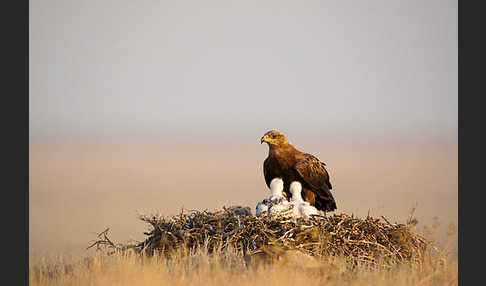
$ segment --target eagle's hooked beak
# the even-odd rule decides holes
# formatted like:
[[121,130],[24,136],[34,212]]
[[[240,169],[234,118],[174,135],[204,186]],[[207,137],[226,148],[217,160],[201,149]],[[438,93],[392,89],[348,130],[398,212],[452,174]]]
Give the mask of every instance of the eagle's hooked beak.
[[266,138],[264,135],[261,139],[261,144],[264,142],[266,142]]

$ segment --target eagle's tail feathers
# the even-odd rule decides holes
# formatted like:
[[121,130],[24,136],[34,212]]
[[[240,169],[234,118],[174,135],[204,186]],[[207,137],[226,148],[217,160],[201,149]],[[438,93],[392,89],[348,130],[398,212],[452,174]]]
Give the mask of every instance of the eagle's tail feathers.
[[337,209],[337,206],[335,201],[330,191],[326,189],[322,191],[324,192],[319,192],[316,197],[315,200],[315,206],[318,210],[327,211],[333,211]]

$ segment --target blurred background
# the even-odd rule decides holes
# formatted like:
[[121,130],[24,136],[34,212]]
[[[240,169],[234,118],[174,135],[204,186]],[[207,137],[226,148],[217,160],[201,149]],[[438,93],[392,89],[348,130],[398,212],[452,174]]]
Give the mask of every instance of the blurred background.
[[67,253],[83,256],[96,234],[110,227],[113,240],[144,239],[145,224],[137,220],[137,213],[173,215],[184,209],[212,210],[233,205],[254,206],[269,193],[264,181],[262,165],[269,148],[260,144],[260,137],[271,128],[281,130],[298,149],[315,155],[327,164],[339,213],[343,212],[363,217],[368,214],[403,223],[414,206],[419,230],[443,244],[452,237],[452,250],[457,252],[457,197],[458,193],[457,124],[457,1],[176,1],[83,1],[48,0],[30,2],[30,182],[29,211],[30,249],[32,253]]

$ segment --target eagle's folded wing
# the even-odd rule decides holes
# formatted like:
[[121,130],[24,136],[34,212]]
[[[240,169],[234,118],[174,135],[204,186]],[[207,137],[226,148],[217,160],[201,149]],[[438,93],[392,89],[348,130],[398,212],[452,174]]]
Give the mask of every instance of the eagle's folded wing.
[[310,154],[303,154],[303,157],[296,162],[295,167],[296,170],[305,182],[315,189],[324,189],[322,188],[332,189],[332,186],[330,182],[329,175],[322,162],[314,156]]

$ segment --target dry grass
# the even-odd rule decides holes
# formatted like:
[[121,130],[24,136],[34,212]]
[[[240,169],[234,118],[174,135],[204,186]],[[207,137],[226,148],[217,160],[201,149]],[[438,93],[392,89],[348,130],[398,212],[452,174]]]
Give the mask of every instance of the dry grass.
[[46,264],[31,257],[30,276],[30,285],[188,285],[333,285],[457,285],[457,262],[445,263],[437,258],[429,257],[421,264],[412,263],[398,264],[390,268],[384,268],[361,265],[352,269],[349,268],[345,258],[339,257],[317,258],[297,252],[289,251],[272,263],[258,263],[248,264],[242,253],[228,248],[224,250],[209,253],[203,249],[188,253],[179,252],[176,256],[169,258],[157,254],[151,257],[142,257],[132,252],[110,256],[98,255],[73,264]]
[[145,241],[126,245],[113,243],[104,231],[93,245],[113,253],[100,252],[96,255],[77,262],[64,262],[60,259],[50,263],[32,256],[30,262],[30,285],[235,285],[429,285],[457,285],[457,261],[447,261],[445,251],[440,251],[413,231],[414,221],[410,217],[407,224],[392,224],[384,218],[378,219],[370,217],[360,219],[342,214],[325,217],[316,217],[304,220],[257,218],[251,215],[239,214],[232,208],[223,211],[182,213],[171,218],[139,216],[151,226]]

